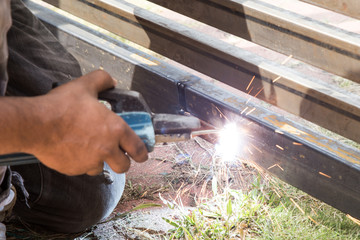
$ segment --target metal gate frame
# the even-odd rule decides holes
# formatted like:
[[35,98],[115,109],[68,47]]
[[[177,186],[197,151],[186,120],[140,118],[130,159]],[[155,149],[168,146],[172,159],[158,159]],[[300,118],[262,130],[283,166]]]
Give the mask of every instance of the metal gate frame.
[[[115,77],[124,88],[140,91],[145,98],[154,112],[178,113],[182,111],[186,111],[215,126],[222,126],[225,120],[223,115],[239,123],[254,136],[247,139],[252,153],[249,157],[259,165],[281,179],[319,199],[356,218],[360,218],[360,151],[344,145],[309,129],[281,115],[252,102],[249,98],[233,94],[216,85],[174,67],[157,58],[149,55],[67,18],[49,9],[28,0],[27,5],[53,32],[64,46],[79,60],[84,72],[88,72],[101,67]],[[275,164],[282,167],[269,168]]]

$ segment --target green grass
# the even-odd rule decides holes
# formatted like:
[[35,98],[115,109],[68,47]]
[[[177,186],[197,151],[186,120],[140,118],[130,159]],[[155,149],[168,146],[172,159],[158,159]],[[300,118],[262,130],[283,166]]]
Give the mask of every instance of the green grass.
[[170,239],[327,239],[360,239],[360,226],[355,223],[344,214],[325,204],[315,199],[291,186],[273,178],[268,182],[261,180],[260,177],[256,177],[250,189],[245,191],[226,188],[221,193],[201,204],[190,213],[182,215],[178,220],[164,219],[169,223],[174,226],[170,233]]

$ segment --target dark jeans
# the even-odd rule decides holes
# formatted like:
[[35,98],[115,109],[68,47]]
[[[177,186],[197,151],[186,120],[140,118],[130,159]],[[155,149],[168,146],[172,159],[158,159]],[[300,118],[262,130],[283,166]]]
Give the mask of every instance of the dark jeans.
[[[105,168],[109,173],[93,177],[85,175],[72,177],[63,175],[40,164],[11,167],[12,171],[17,172],[22,176],[25,188],[29,194],[28,198],[20,181],[13,181],[18,193],[18,198],[13,212],[25,222],[42,227],[48,230],[67,233],[82,231],[108,216],[116,206],[121,197],[125,183],[125,175],[112,172],[106,164]],[[7,95],[19,95],[34,96],[47,93],[52,87],[54,83],[63,83],[82,75],[80,67],[75,59],[59,43],[56,39],[24,5],[20,0],[12,0],[12,11],[13,25],[8,34],[9,56],[8,68],[9,80]]]

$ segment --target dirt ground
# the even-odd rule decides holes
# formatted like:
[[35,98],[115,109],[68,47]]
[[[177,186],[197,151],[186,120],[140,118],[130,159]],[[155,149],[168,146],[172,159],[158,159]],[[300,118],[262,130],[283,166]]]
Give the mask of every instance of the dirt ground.
[[[112,215],[103,223],[98,224],[86,232],[75,235],[62,235],[41,232],[39,233],[33,232],[16,221],[8,226],[8,239],[163,239],[164,235],[173,227],[162,218],[175,219],[180,215],[186,213],[199,204],[212,196],[212,189],[211,184],[214,175],[223,177],[217,181],[224,184],[229,184],[238,189],[245,189],[249,178],[253,179],[255,173],[257,175],[257,170],[240,161],[228,164],[223,168],[216,153],[216,147],[212,142],[216,142],[216,138],[211,139],[211,142],[198,137],[187,141],[158,145],[150,155],[148,161],[141,163],[132,162],[132,166],[126,176],[126,187],[122,198]],[[226,174],[218,173],[226,168]],[[134,211],[139,206],[145,208]]]
[[[212,190],[211,186],[213,174],[224,177],[219,182],[225,184],[231,184],[234,188],[241,189],[248,188],[247,183],[249,178],[253,179],[254,175],[258,171],[239,161],[226,166],[227,174],[218,174],[223,170],[219,161],[215,165],[220,167],[214,168],[214,161],[218,160],[215,150],[215,145],[201,138],[195,138],[187,141],[156,146],[155,150],[151,153],[148,161],[144,163],[134,163],[127,175],[127,185],[122,199],[113,214],[123,213],[143,204],[159,204],[159,206],[146,208],[129,214],[125,217],[105,224],[98,225],[92,232],[92,236],[97,237],[94,239],[109,239],[110,235],[118,239],[122,237],[125,239],[156,239],[167,232],[172,227],[162,218],[172,219],[177,218],[179,211],[190,211],[192,207],[199,205],[202,201],[212,196]],[[178,207],[171,209],[166,202],[173,203]]]

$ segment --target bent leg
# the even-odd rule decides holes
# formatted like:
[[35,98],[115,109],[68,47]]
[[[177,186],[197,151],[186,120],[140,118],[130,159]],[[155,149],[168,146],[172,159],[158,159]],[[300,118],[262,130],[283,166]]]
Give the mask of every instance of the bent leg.
[[48,230],[65,233],[73,233],[82,231],[90,227],[100,221],[109,216],[116,206],[120,199],[124,189],[125,181],[125,175],[113,173],[107,165],[105,167],[109,174],[102,174],[98,176],[90,176],[86,175],[76,176],[66,176],[48,168],[41,164],[35,164],[31,165],[14,167],[13,169],[21,174],[24,180],[24,185],[29,195],[27,201],[21,190],[17,187],[18,197],[14,211],[24,222],[41,227]]

